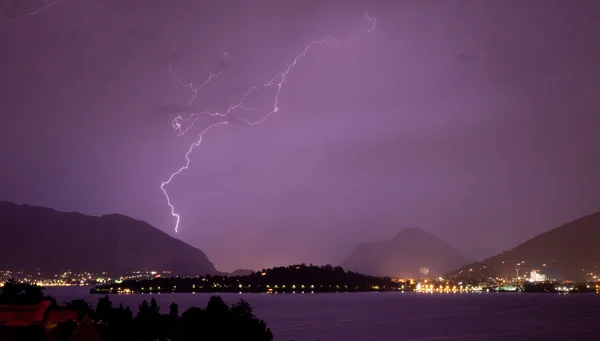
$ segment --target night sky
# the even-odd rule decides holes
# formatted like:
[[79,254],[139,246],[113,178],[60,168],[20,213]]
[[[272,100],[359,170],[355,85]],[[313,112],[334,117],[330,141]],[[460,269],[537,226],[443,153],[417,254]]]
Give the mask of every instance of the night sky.
[[[600,1],[466,1],[262,1],[65,0],[34,15],[25,15],[44,5],[43,1],[7,0],[0,7],[0,165],[0,199],[92,214],[122,213],[147,222],[205,251],[220,270],[267,267],[292,263],[339,263],[357,243],[390,238],[408,226],[428,230],[465,252],[471,259],[479,259],[509,248],[541,232],[600,209]],[[208,110],[222,112],[242,98],[250,85],[262,85],[287,67],[310,41],[330,34],[345,40],[312,47],[288,75],[279,97],[280,110],[261,125],[247,126],[241,119],[259,120],[261,112],[233,112],[232,123],[212,129],[191,155],[190,167],[169,183],[168,192],[181,218],[179,234],[174,234],[174,220],[159,185],[185,163],[185,152],[214,118],[201,119],[182,137],[170,124],[178,114]],[[193,93],[169,75],[169,60],[175,75],[198,86],[211,74],[224,70],[188,105]],[[262,88],[247,103],[267,111],[273,104],[274,88]],[[361,33],[370,26],[364,10],[377,19],[376,30]]]

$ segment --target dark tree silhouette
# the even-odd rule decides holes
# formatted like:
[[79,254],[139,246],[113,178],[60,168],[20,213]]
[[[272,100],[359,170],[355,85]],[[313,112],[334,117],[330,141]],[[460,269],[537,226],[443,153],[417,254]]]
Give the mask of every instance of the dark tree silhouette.
[[169,312],[169,316],[172,318],[177,319],[179,318],[179,309],[177,304],[173,302],[170,306]]
[[106,320],[110,318],[110,316],[112,308],[112,303],[107,295],[105,295],[105,296],[99,299],[97,304],[95,313],[97,318],[101,320]]
[[65,305],[68,308],[78,311],[78,317],[80,320],[86,315],[90,315],[88,316],[93,317],[93,309],[89,303],[83,299],[77,299],[70,302],[66,302]]
[[219,296],[212,296],[209,300],[207,305],[206,310],[207,315],[214,316],[224,316],[228,314],[229,310],[229,308],[222,298]]
[[43,288],[34,284],[19,283],[11,277],[4,285],[1,290],[0,299],[0,303],[5,304],[37,304],[44,300],[49,300],[54,306],[56,302],[54,299],[43,295]]
[[103,340],[131,340],[135,339],[136,327],[133,322],[133,318],[132,313],[129,307],[123,308],[122,304],[117,308],[112,308],[112,303],[106,295],[98,301],[96,312],[91,315],[96,317],[97,326],[96,327]]
[[249,319],[254,318],[252,308],[248,302],[242,299],[241,300],[235,303],[231,306],[231,312],[235,315],[240,317]]
[[157,303],[154,297],[152,297],[151,300],[149,309],[152,314],[159,314],[160,308]]
[[16,281],[14,278],[11,278],[7,280],[5,284],[2,288],[2,297],[15,297],[21,294],[22,290],[22,286],[18,283]]
[[138,317],[145,315],[149,313],[149,305],[147,301],[145,299],[138,307],[138,311],[136,317],[140,318]]
[[42,300],[44,296],[43,293],[43,288],[39,286],[35,285],[28,285],[24,287],[22,295],[23,295],[28,299],[34,301],[38,301],[38,302]]
[[203,323],[206,318],[206,314],[205,310],[197,307],[192,307],[182,313],[180,321],[181,323],[182,335],[184,340],[205,340],[205,333]]
[[249,303],[243,300],[240,300],[232,305],[230,309],[233,321],[233,324],[239,326],[239,330],[232,330],[231,339],[243,339],[245,334],[255,335],[258,340],[272,340],[273,336],[270,330],[262,320],[258,320],[254,315],[251,307]]
[[[229,307],[220,296],[211,296],[205,308],[192,307],[180,315],[178,306],[174,302],[170,305],[168,313],[160,315],[160,308],[154,298],[142,302],[135,318],[129,308],[120,304],[118,308],[114,308],[109,296],[99,298],[95,312],[87,301],[80,299],[67,302],[66,306],[80,312],[80,317],[87,315],[94,320],[94,326],[104,341],[184,341],[207,340],[239,340],[272,341],[273,335],[264,322],[253,315],[252,306],[242,299]],[[62,323],[52,330],[51,334],[44,336],[44,330],[39,326],[21,329],[8,339],[23,340],[41,340],[45,337],[60,341],[67,341],[77,327],[77,323],[71,321]],[[9,297],[39,297],[44,293],[37,288],[26,290],[18,285],[13,281],[8,284],[8,290],[2,292],[0,296]]]

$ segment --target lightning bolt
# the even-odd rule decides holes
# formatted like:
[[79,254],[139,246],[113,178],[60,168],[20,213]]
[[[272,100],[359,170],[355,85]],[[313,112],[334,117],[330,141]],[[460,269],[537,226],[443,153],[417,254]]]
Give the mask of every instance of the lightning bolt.
[[[173,180],[177,176],[189,168],[191,161],[190,156],[193,150],[201,144],[205,135],[214,128],[224,125],[228,125],[230,121],[225,118],[235,110],[252,111],[261,111],[260,108],[243,106],[245,102],[253,92],[261,88],[276,88],[271,110],[264,115],[261,119],[255,121],[251,121],[241,117],[239,120],[251,126],[261,124],[268,118],[280,110],[279,103],[279,97],[287,76],[304,56],[306,56],[311,47],[333,41],[339,42],[345,39],[338,39],[331,35],[329,35],[322,39],[310,41],[305,47],[300,54],[296,55],[291,63],[286,63],[286,68],[277,74],[268,82],[260,86],[251,86],[238,103],[229,106],[224,112],[212,112],[208,111],[185,113],[176,117],[172,122],[172,126],[177,132],[179,136],[183,135],[193,127],[195,121],[202,117],[224,117],[222,120],[210,125],[199,133],[195,142],[190,145],[185,155],[185,164],[169,176],[167,180],[162,182],[160,187],[170,208],[171,215],[175,218],[175,233],[179,230],[180,217],[171,201],[166,188]],[[191,90],[192,96],[187,105],[191,105],[197,97],[199,92],[209,84],[214,79],[218,77],[223,73],[223,69],[217,73],[211,73],[201,85],[196,87],[193,83],[187,83],[173,73],[172,68],[172,59],[169,62],[169,74],[179,83],[183,86]],[[375,29],[377,22],[376,18],[370,16],[366,11],[364,16],[367,21],[372,25],[359,31],[369,33]],[[222,54],[223,61],[227,62],[227,51]],[[175,49],[175,41],[173,41],[173,52]]]
[[32,16],[36,15],[41,12],[48,10],[58,4],[64,1],[65,0],[58,0],[50,1],[44,0],[44,6],[36,9],[25,14],[11,18],[8,19],[0,22],[0,25],[9,23],[20,19],[28,16]]
[[[190,89],[193,93],[193,97],[189,100],[188,105],[191,105],[196,98],[199,91],[200,91],[206,86],[215,78],[219,77],[223,73],[223,69],[215,74],[209,74],[208,78],[199,87],[195,87],[193,83],[186,83],[180,78],[175,75],[172,71],[172,58],[169,62],[169,74],[178,82],[182,85]],[[222,59],[226,62],[227,51],[222,54]],[[175,40],[173,40],[172,50],[175,51]]]

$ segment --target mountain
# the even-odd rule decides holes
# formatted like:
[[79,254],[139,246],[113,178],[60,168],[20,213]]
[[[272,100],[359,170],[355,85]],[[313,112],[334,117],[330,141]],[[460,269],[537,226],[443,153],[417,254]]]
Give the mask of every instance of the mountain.
[[531,270],[535,270],[554,279],[563,280],[584,280],[597,279],[600,275],[600,212],[596,212],[541,234],[521,244],[510,250],[476,263],[470,264],[451,272],[448,276],[460,279],[477,278],[516,277],[518,269],[519,276],[529,276]]
[[398,277],[405,278],[437,277],[468,262],[464,255],[458,250],[431,234],[423,230],[415,228],[407,228],[391,239],[380,242],[360,244],[341,264],[344,269],[350,270],[369,275]]
[[0,202],[0,233],[4,242],[0,248],[0,269],[13,269],[34,270],[38,268],[44,272],[53,272],[68,269],[74,271],[105,272],[112,274],[120,274],[131,271],[171,270],[172,274],[193,275],[218,272],[203,252],[179,240],[174,238],[144,222],[123,215],[113,214],[97,217],[74,213],[60,212],[49,208]]
[[236,270],[230,273],[225,273],[224,275],[231,277],[236,277],[247,276],[255,273],[256,272],[255,270],[245,269],[236,269]]

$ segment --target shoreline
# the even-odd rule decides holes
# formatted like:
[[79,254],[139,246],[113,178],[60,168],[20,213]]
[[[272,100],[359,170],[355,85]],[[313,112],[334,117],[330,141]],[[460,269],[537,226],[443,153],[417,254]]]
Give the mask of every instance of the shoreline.
[[421,292],[409,290],[380,290],[378,291],[340,291],[296,292],[254,292],[245,291],[240,292],[232,291],[208,291],[186,292],[170,292],[166,291],[156,292],[99,292],[90,291],[90,295],[109,295],[113,296],[142,295],[152,295],[195,294],[211,294],[215,295],[228,294],[251,295],[281,295],[285,296],[296,295],[308,295],[331,294],[342,294],[387,293],[395,293],[400,294],[411,293],[431,296],[436,295],[451,295],[474,294],[480,295],[483,294],[544,294],[567,295],[574,294],[578,295],[583,294],[593,294],[598,295],[598,292],[571,292],[567,293],[563,292],[539,292],[517,291],[476,291],[454,292]]

